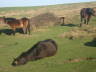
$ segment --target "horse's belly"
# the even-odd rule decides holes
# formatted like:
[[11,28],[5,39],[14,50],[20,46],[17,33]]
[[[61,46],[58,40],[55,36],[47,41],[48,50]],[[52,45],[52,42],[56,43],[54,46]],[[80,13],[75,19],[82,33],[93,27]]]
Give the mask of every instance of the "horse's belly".
[[18,24],[17,23],[16,28],[23,28],[23,24]]

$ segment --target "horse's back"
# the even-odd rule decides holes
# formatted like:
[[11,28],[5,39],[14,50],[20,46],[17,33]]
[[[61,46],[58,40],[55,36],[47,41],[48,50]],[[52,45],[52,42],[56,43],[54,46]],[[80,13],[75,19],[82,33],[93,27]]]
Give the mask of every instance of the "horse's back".
[[57,45],[55,41],[51,39],[49,39],[42,41],[38,42],[34,47],[33,45],[33,53],[35,50],[37,54],[38,52],[38,56],[43,57],[52,56],[56,54],[57,50]]
[[91,15],[92,13],[92,8],[82,8],[80,12],[80,13],[82,17]]

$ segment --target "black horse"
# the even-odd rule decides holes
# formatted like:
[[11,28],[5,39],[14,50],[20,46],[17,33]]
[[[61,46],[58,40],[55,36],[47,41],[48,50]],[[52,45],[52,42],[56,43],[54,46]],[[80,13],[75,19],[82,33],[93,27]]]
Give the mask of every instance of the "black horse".
[[81,21],[80,25],[81,27],[83,23],[88,25],[88,24],[90,20],[91,16],[96,16],[96,8],[85,8],[81,9],[80,13],[81,17]]

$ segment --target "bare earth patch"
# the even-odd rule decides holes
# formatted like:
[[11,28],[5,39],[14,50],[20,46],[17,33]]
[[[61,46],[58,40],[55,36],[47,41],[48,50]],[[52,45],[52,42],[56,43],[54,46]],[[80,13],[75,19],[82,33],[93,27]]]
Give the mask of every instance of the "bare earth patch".
[[70,59],[64,61],[64,63],[72,63],[84,61],[96,61],[96,58],[90,57],[86,57],[88,58],[82,58]]

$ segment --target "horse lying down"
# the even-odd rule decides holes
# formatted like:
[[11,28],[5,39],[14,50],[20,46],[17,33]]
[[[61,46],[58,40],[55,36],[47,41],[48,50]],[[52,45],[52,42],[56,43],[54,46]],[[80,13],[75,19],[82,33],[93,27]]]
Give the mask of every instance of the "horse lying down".
[[22,53],[20,56],[13,60],[15,61],[12,62],[12,66],[17,66],[26,64],[28,61],[33,61],[47,57],[52,56],[54,56],[56,54],[57,50],[57,45],[55,41],[51,39],[46,39],[48,40],[41,41],[35,44],[32,48],[27,51]]

